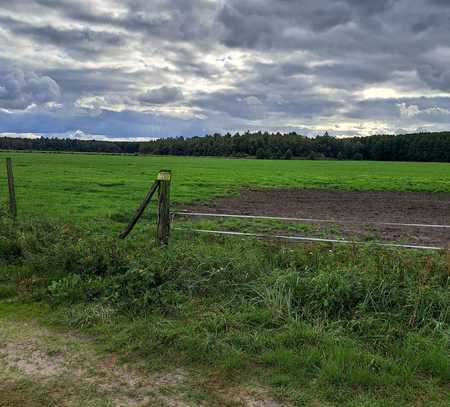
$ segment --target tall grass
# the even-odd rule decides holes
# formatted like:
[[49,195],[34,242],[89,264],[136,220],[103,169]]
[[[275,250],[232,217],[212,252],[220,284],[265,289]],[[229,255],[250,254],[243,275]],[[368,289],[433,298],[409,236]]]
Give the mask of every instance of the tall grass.
[[45,301],[51,305],[53,319],[100,335],[108,347],[169,363],[187,363],[221,372],[223,376],[232,379],[256,376],[272,384],[280,396],[301,404],[318,400],[330,403],[354,405],[391,403],[407,405],[420,399],[439,405],[449,394],[447,385],[450,381],[450,257],[448,253],[427,253],[366,247],[338,247],[314,245],[278,245],[252,240],[233,240],[211,237],[204,239],[185,234],[175,234],[167,250],[154,246],[146,231],[125,242],[94,234],[87,230],[57,223],[27,222],[15,224],[3,218],[0,225],[0,269],[10,297],[12,283],[22,300]]

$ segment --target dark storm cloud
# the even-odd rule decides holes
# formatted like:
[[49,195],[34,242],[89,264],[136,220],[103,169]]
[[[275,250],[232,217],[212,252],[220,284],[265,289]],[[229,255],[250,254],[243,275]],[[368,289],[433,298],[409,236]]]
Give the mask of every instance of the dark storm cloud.
[[[436,124],[437,129],[450,122],[447,94],[450,90],[450,0],[194,0],[16,0],[0,2],[0,59],[9,70],[0,71],[0,108],[17,111],[36,105],[41,110],[24,113],[21,119],[39,127],[37,117],[48,112],[60,130],[79,128],[88,133],[102,132],[116,135],[118,131],[154,136],[243,128],[282,129],[297,124],[299,129],[320,128],[331,123],[342,124],[351,134],[378,125],[391,129]],[[110,121],[97,130],[90,121],[95,115]],[[58,113],[53,112],[50,102],[57,102],[62,106]],[[128,127],[119,125],[125,119],[131,119]],[[64,116],[68,125],[61,125]],[[52,125],[48,119],[48,132]]]
[[203,52],[191,48],[187,48],[184,46],[179,46],[172,44],[168,47],[164,47],[164,53],[167,61],[173,65],[172,70],[184,77],[188,75],[204,78],[210,78],[220,74],[220,70],[215,66],[205,60]]
[[252,120],[252,121],[265,118],[269,115],[277,116],[281,114],[287,117],[293,116],[299,118],[308,118],[324,116],[331,116],[340,105],[339,101],[325,100],[317,95],[311,94],[290,94],[286,92],[282,92],[282,94],[270,95],[262,89],[258,92],[249,89],[244,93],[232,92],[234,91],[199,95],[191,102],[200,107],[218,113],[224,113],[231,117]]
[[[326,2],[306,0],[302,2],[288,1],[280,1],[268,2],[260,0],[256,1],[250,1],[230,0],[225,3],[217,16],[217,21],[223,26],[222,39],[225,45],[232,47],[258,48],[262,49],[278,47],[294,49],[306,41],[311,37],[347,24],[351,22],[352,10],[345,1],[330,1]],[[298,30],[303,32],[289,34],[288,30]],[[309,34],[305,31],[313,31]]]
[[437,89],[445,91],[450,91],[450,68],[447,64],[443,65],[426,64],[418,67],[418,73],[422,79],[431,87],[434,89]]
[[358,11],[360,13],[368,15],[378,14],[379,13],[384,12],[400,0],[340,0],[344,3],[346,3],[351,6],[356,8]]
[[96,54],[104,52],[110,48],[119,47],[125,44],[124,38],[120,34],[103,31],[95,31],[88,28],[78,29],[73,28],[69,29],[58,28],[48,25],[33,25],[10,18],[0,17],[0,25],[4,28],[9,30],[13,35],[29,37],[35,41],[46,45],[50,44],[57,47],[61,47],[65,52],[78,54],[82,57],[91,57]]
[[137,87],[137,83],[144,81],[150,76],[158,74],[150,69],[145,71],[141,70],[129,71],[122,68],[103,67],[93,68],[68,68],[57,68],[43,69],[44,73],[52,78],[59,83],[63,93],[67,96],[69,94],[75,97],[81,94],[105,94],[109,93],[122,94],[126,94],[131,92]]
[[446,0],[431,0],[432,3],[440,6],[450,8],[450,3]]
[[[78,1],[62,0],[38,0],[34,3],[44,6],[50,10],[57,10],[63,16],[77,22],[107,26],[131,32],[137,32],[145,35],[158,37],[164,40],[190,41],[195,40],[201,42],[208,39],[211,35],[213,17],[216,7],[213,2],[206,0],[187,1],[183,0],[155,0],[151,1],[143,0],[111,1],[111,6],[120,6],[120,13],[114,14],[107,10],[97,8],[96,4],[102,2],[83,0]],[[25,3],[27,0],[18,0]]]
[[157,105],[171,103],[179,101],[183,99],[183,94],[180,89],[175,87],[163,86],[155,89],[150,89],[143,94],[139,96],[139,101],[146,105]]

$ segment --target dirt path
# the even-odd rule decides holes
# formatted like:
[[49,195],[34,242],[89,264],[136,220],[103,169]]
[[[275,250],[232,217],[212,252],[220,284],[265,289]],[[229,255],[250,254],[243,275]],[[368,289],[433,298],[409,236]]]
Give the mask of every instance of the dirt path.
[[221,389],[212,395],[198,388],[199,380],[182,370],[175,370],[153,373],[119,363],[116,357],[103,355],[96,351],[92,340],[69,334],[51,332],[32,321],[21,321],[0,319],[0,407],[57,406],[91,406],[95,407],[112,406],[227,406],[276,407],[281,405],[267,397],[267,393],[262,390],[233,389],[225,391]]
[[[239,196],[219,198],[202,205],[183,206],[179,208],[189,211],[286,217],[342,220],[355,223],[340,224],[309,222],[314,228],[313,234],[322,236],[325,232],[330,237],[350,237],[371,238],[387,241],[446,246],[450,243],[450,229],[406,227],[366,224],[359,224],[359,222],[382,222],[436,224],[450,225],[450,194],[438,193],[373,191],[368,192],[329,190],[272,189],[251,189],[242,191]],[[331,224],[335,232],[329,232]]]

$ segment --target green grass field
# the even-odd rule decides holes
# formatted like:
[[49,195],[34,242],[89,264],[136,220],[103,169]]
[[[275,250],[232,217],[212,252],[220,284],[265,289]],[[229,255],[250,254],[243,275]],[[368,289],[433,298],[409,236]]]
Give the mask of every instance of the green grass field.
[[[116,233],[129,218],[161,168],[173,170],[173,202],[182,203],[206,200],[218,195],[237,193],[241,187],[288,187],[450,192],[450,164],[337,161],[271,161],[194,158],[0,152],[0,199],[6,202],[5,156],[13,157],[20,217],[14,222],[0,210],[0,372],[0,402],[0,406],[89,405],[97,407],[115,404],[106,401],[135,391],[121,390],[117,394],[115,384],[103,383],[112,373],[78,350],[94,343],[104,352],[142,370],[147,377],[159,369],[183,370],[191,380],[159,396],[169,397],[167,405],[181,397],[186,406],[196,405],[233,407],[257,404],[233,401],[230,395],[256,386],[262,390],[268,405],[373,407],[400,406],[449,406],[450,394],[450,251],[428,252],[373,247],[324,245],[320,244],[291,245],[262,240],[201,236],[179,230],[172,233],[169,248],[160,248],[154,241],[155,226],[146,219],[127,240],[117,240]],[[80,355],[90,360],[88,365],[71,364],[67,375],[48,378],[22,371],[17,360],[1,353],[5,349],[15,349],[28,364],[36,353],[51,364],[54,357],[78,360]],[[247,226],[269,231],[279,226],[276,222],[260,221],[251,225],[239,220],[224,220],[227,228]],[[41,339],[61,330],[75,333],[68,349],[63,337],[57,338],[45,355],[46,343]],[[23,353],[23,343],[35,336],[41,340],[33,342],[32,356]],[[306,225],[294,225],[296,232],[309,231]],[[89,337],[89,344],[77,344],[77,338]],[[221,222],[208,220],[201,223],[213,227]]]
[[174,203],[202,202],[214,196],[235,193],[241,188],[251,186],[260,187],[336,188],[350,190],[384,190],[450,192],[450,163],[421,163],[346,161],[312,161],[300,160],[286,161],[181,157],[91,155],[83,154],[19,153],[0,152],[0,199],[6,199],[6,180],[4,158],[10,155],[13,159],[19,211],[23,214],[50,217],[66,220],[81,219],[99,221],[117,214],[131,213],[143,197],[148,187],[160,169],[171,169],[173,173],[172,199]]

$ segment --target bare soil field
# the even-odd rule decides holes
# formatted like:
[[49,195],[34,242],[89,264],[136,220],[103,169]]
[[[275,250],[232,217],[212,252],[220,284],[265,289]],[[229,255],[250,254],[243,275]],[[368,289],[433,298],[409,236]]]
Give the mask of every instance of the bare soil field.
[[328,231],[330,237],[355,237],[364,239],[371,238],[383,241],[446,246],[450,243],[450,228],[429,228],[406,226],[376,225],[370,222],[445,225],[450,225],[450,193],[372,191],[368,192],[312,189],[245,189],[238,196],[218,198],[202,205],[185,205],[179,208],[186,211],[300,218],[308,218],[337,221],[336,223],[306,222],[314,227],[312,235],[322,235]]

